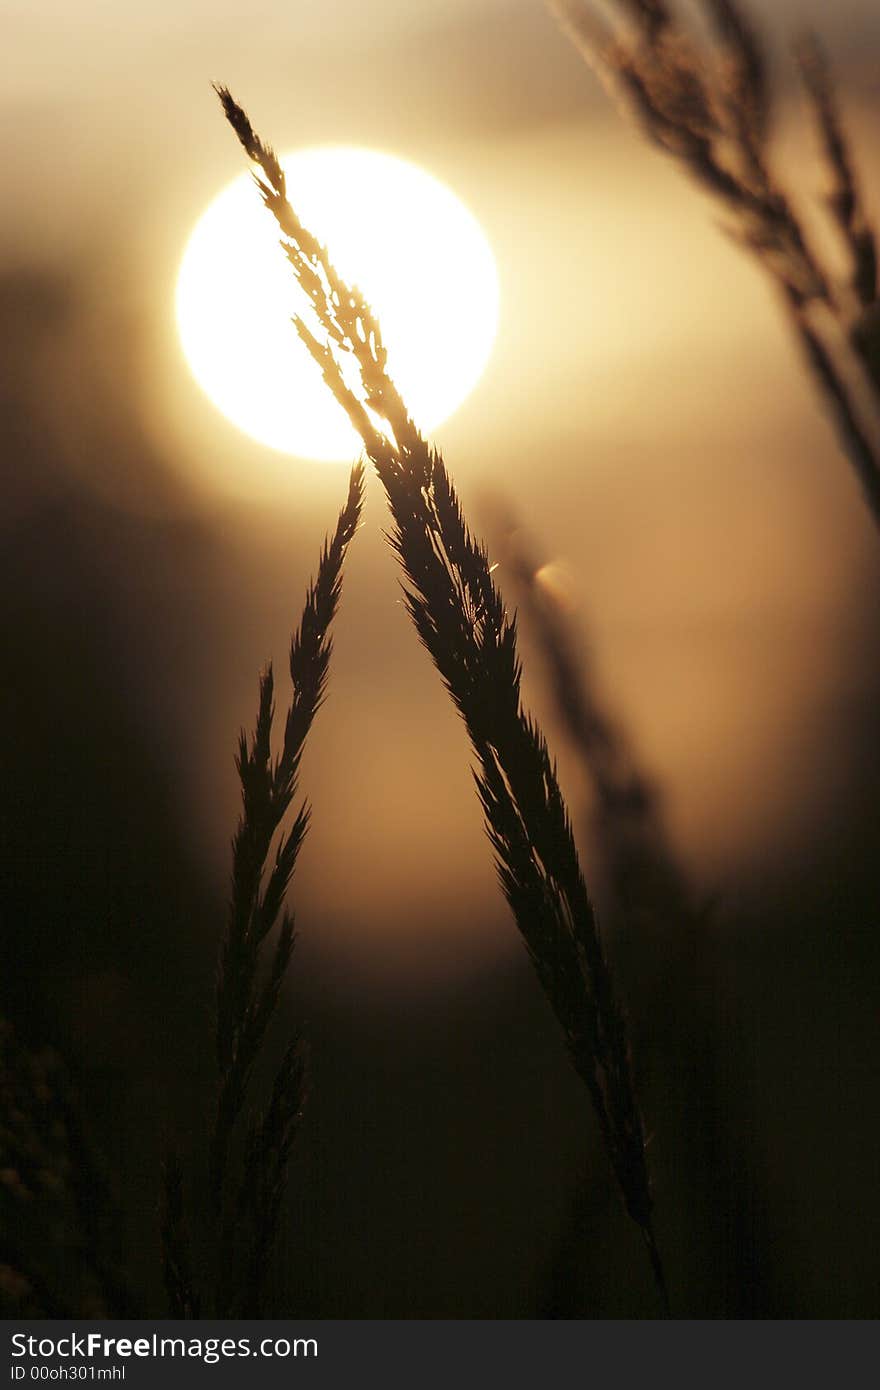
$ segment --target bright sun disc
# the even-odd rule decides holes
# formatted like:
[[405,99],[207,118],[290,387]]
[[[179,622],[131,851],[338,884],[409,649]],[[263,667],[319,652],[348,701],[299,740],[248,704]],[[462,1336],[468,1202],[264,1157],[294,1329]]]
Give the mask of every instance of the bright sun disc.
[[[447,187],[420,168],[387,154],[360,148],[330,147],[295,152],[282,158],[292,202],[305,225],[325,243],[341,276],[359,286],[378,315],[388,351],[389,369],[420,429],[430,432],[460,405],[482,375],[497,331],[498,283],[494,259],[485,235],[473,215]],[[360,442],[290,322],[304,303],[280,244],[277,229],[248,174],[243,174],[217,196],[193,229],[181,263],[176,292],[177,321],[185,356],[199,384],[228,419],[260,442],[287,453],[320,460],[348,459],[359,452]]]

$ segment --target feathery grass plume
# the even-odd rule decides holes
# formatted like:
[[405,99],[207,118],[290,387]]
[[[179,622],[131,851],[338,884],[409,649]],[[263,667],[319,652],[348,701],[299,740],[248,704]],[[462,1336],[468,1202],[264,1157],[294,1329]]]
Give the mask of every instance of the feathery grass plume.
[[674,157],[730,215],[729,233],[755,256],[774,281],[799,344],[826,401],[875,523],[880,526],[880,313],[878,302],[876,241],[859,195],[827,65],[815,39],[800,46],[799,65],[809,100],[816,113],[832,185],[828,208],[849,249],[852,266],[850,284],[840,287],[811,246],[789,196],[772,170],[769,149],[772,97],[761,41],[736,0],[701,0],[717,40],[709,51],[699,43],[681,17],[664,4],[611,0],[617,23],[600,22],[589,0],[549,0],[577,49],[622,99],[649,140]]
[[[227,1193],[229,1147],[246,1102],[250,1078],[276,1005],[295,943],[294,919],[283,903],[308,826],[310,809],[303,803],[286,835],[281,834],[270,866],[270,850],[297,792],[299,768],[308,733],[324,699],[332,649],[331,627],[339,605],[345,556],[360,519],[363,497],[363,468],[358,464],[351,472],[348,496],[332,537],[324,543],[316,578],[309,587],[300,623],[292,638],[289,665],[294,695],[286,716],[281,752],[273,759],[271,744],[274,684],[271,664],[260,679],[258,716],[253,737],[240,736],[237,764],[242,790],[242,812],[233,843],[232,891],[226,932],[221,949],[216,992],[219,1087],[210,1158],[211,1191],[215,1210],[221,1219],[217,1314],[229,1316],[241,1305],[255,1315],[258,1296],[274,1240],[288,1157],[304,1100],[304,1068],[300,1043],[292,1044],[278,1070],[267,1115],[251,1122],[246,1135],[242,1182],[234,1200]],[[249,1226],[250,1249],[239,1292],[228,1276],[240,1262],[241,1236]],[[260,957],[274,927],[279,927],[265,979],[258,981]],[[254,1216],[249,1223],[241,1221],[243,1211]]]
[[360,292],[342,281],[323,246],[302,224],[287,198],[284,173],[273,151],[260,140],[242,109],[222,86],[217,90],[228,120],[256,167],[257,188],[283,234],[282,245],[310,307],[314,328],[297,316],[296,329],[323,372],[324,380],[357,429],[387,493],[395,528],[389,538],[405,573],[404,598],[413,621],[467,727],[477,762],[475,777],[502,885],[542,985],[563,1029],[574,1065],[588,1088],[628,1212],[641,1231],[665,1305],[665,1284],[653,1231],[644,1132],[632,1082],[626,1029],[581,871],[569,818],[543,734],[521,706],[515,622],[507,615],[483,547],[472,537],[442,458],[420,435],[387,371],[387,356],[378,322]]
[[[315,579],[309,585],[299,626],[292,637],[289,662],[293,694],[286,716],[280,753],[273,757],[274,677],[271,664],[260,678],[258,712],[253,735],[240,734],[236,763],[242,790],[242,811],[232,845],[233,864],[229,915],[219,954],[216,990],[217,1101],[209,1149],[210,1220],[215,1235],[213,1310],[216,1316],[259,1316],[265,1282],[276,1237],[289,1157],[305,1098],[305,1067],[302,1043],[295,1037],[278,1068],[266,1112],[243,1121],[252,1074],[263,1048],[295,944],[294,920],[284,901],[309,824],[309,808],[303,803],[285,834],[282,824],[297,794],[299,770],[307,736],[325,696],[332,649],[331,630],[340,599],[345,557],[362,515],[363,469],[359,463],[351,472],[347,499],[332,536],[324,542]],[[163,1264],[170,1305],[176,1317],[198,1316],[200,1301],[192,1275],[180,1170],[172,1157],[164,1168],[162,1216]],[[268,952],[268,938],[277,927],[274,947]]]
[[[216,990],[217,1033],[216,1042],[220,1084],[211,1153],[212,1193],[217,1210],[222,1205],[229,1140],[244,1105],[248,1083],[276,1003],[294,945],[294,918],[284,907],[284,900],[308,826],[309,812],[305,803],[296,813],[290,831],[279,840],[271,867],[266,872],[271,846],[296,795],[299,769],[307,735],[324,698],[332,647],[330,630],[338,607],[345,554],[359,523],[363,497],[363,469],[358,464],[351,473],[348,497],[332,538],[324,544],[316,579],[309,588],[300,624],[291,641],[290,663],[293,697],[286,718],[281,754],[273,760],[271,738],[274,709],[274,677],[271,664],[260,679],[257,725],[250,740],[241,732],[237,761],[244,805],[233,843],[232,889],[228,922],[221,949]],[[261,950],[280,918],[280,926],[266,980],[258,986],[257,977]]]

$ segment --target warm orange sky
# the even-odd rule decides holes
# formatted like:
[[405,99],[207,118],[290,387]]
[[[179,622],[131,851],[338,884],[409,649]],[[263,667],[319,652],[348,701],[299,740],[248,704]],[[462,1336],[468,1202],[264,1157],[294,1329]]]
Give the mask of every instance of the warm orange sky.
[[[714,212],[674,169],[625,126],[537,0],[294,4],[233,5],[226,0],[163,1],[144,12],[119,2],[5,6],[6,59],[0,92],[7,180],[18,198],[0,236],[5,265],[72,268],[80,282],[78,318],[41,367],[46,418],[80,483],[117,507],[205,526],[227,549],[197,582],[232,605],[228,684],[210,708],[157,692],[156,718],[175,708],[184,779],[207,854],[222,862],[237,797],[229,753],[231,731],[250,714],[255,667],[271,651],[282,658],[292,607],[267,592],[297,595],[339,499],[345,469],[285,459],[240,436],[199,393],[181,360],[170,313],[175,271],[188,231],[210,198],[243,168],[240,153],[217,111],[209,82],[226,81],[279,148],[333,141],[374,145],[418,162],[448,182],[477,214],[495,249],[501,280],[501,329],[495,353],[480,387],[437,437],[477,521],[500,494],[531,521],[549,554],[565,560],[607,692],[665,785],[673,830],[705,881],[744,872],[773,846],[807,851],[816,828],[810,805],[831,806],[846,780],[847,748],[824,737],[850,702],[869,699],[859,652],[876,634],[877,543],[761,274],[718,233]],[[302,881],[331,913],[350,911],[352,882],[361,871],[377,922],[424,900],[425,882],[390,881],[391,866],[427,853],[436,910],[463,925],[497,897],[468,777],[464,739],[397,603],[392,562],[382,543],[383,502],[373,487],[340,621],[333,692],[307,763],[317,811]],[[857,59],[874,10],[870,0],[825,4],[774,4],[774,31],[817,21],[847,78],[864,177],[878,207],[877,90]],[[164,464],[155,477],[122,466],[110,451],[81,446],[109,399],[148,436]],[[810,150],[789,110],[783,123],[798,154],[798,188],[809,187]],[[414,785],[433,788],[430,820],[413,817]],[[463,866],[450,883],[447,855]],[[182,567],[167,583],[192,583]]]

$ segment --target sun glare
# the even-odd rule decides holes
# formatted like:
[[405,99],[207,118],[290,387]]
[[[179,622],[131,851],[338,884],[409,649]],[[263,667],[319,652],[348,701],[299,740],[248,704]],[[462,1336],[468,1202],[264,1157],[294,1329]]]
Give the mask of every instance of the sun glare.
[[[341,275],[359,286],[379,316],[388,349],[390,370],[420,428],[428,432],[450,416],[472,390],[485,368],[497,330],[498,280],[491,248],[476,218],[446,186],[417,166],[386,154],[361,148],[329,147],[301,151],[282,157],[292,201],[306,226],[325,242]],[[243,174],[217,196],[194,227],[182,258],[176,290],[177,323],[186,359],[200,386],[229,420],[258,441],[286,453],[319,460],[348,459],[360,451],[360,442],[295,332],[291,319],[303,300],[279,243],[276,226],[262,205],[249,173]]]

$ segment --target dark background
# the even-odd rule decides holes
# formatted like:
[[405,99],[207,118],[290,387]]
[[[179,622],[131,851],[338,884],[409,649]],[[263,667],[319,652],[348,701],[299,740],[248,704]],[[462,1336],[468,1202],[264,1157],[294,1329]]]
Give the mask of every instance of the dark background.
[[[476,210],[499,256],[503,324],[486,379],[439,437],[471,515],[491,532],[499,498],[527,517],[565,580],[605,701],[659,783],[671,843],[697,901],[708,904],[698,969],[682,976],[656,939],[641,953],[609,922],[609,944],[631,1012],[656,1184],[658,1230],[677,1310],[695,1316],[872,1317],[880,1304],[878,1049],[880,561],[873,531],[760,274],[721,237],[697,194],[623,126],[538,4],[408,5],[260,6],[243,45],[233,8],[179,5],[164,23],[94,4],[43,29],[24,7],[12,19],[16,55],[0,109],[11,131],[15,214],[2,232],[0,410],[5,479],[0,561],[3,997],[20,1045],[63,1055],[120,1213],[110,1235],[142,1313],[162,1311],[157,1218],[159,1160],[172,1141],[195,1173],[211,1097],[211,991],[237,806],[233,740],[254,717],[258,668],[272,654],[280,665],[321,540],[342,498],[345,468],[274,456],[236,433],[198,394],[174,344],[171,299],[176,262],[195,216],[241,165],[211,101],[210,78],[228,79],[281,149],[331,138],[376,145],[417,160],[447,179]],[[328,702],[314,730],[302,780],[316,817],[292,894],[302,935],[276,1041],[302,1020],[312,1048],[312,1096],[294,1164],[279,1274],[281,1312],[304,1317],[654,1316],[656,1304],[637,1238],[619,1208],[589,1109],[497,890],[470,783],[467,743],[400,608],[379,488],[370,487],[365,524],[350,557]],[[836,6],[832,45],[869,192],[876,192],[877,34],[868,5]],[[6,1185],[18,1239],[30,1236],[65,1311],[89,1311],[89,1280],[60,1217],[56,1259],[36,1215]],[[557,748],[591,878],[602,881],[586,783],[553,715],[526,629],[527,691]],[[779,166],[811,178],[797,105],[782,100]],[[690,1087],[692,1048],[711,1058],[712,1087]],[[773,12],[778,29],[823,9],[792,4]]]

